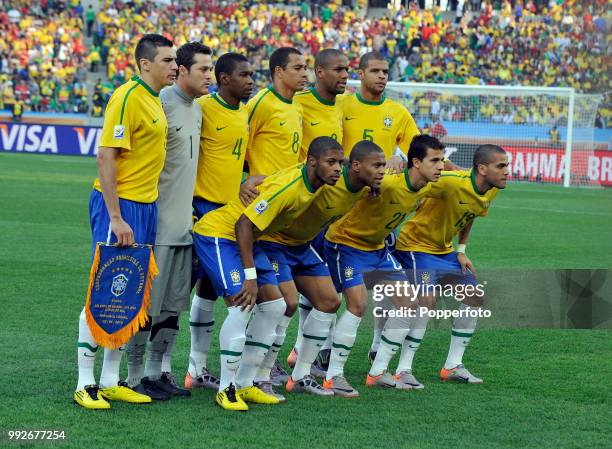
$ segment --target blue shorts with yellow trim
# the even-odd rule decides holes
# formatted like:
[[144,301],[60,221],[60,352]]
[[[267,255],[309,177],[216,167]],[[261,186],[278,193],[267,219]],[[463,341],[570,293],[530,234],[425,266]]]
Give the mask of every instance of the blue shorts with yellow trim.
[[[157,203],[141,203],[119,198],[119,204],[122,218],[132,229],[134,235],[134,239],[137,244],[144,244],[155,245],[157,225]],[[95,249],[98,242],[111,243],[117,242],[117,238],[111,229],[110,219],[102,193],[94,188],[90,196],[89,207],[90,225],[93,239],[92,248],[92,260],[95,253]]]
[[366,284],[363,274],[377,272],[376,281],[407,281],[408,279],[401,265],[388,250],[386,247],[379,250],[370,251],[366,251],[358,249],[345,245],[333,243],[325,239],[324,246],[324,257],[330,268],[330,274],[338,292],[358,285]]
[[292,280],[297,276],[328,276],[330,275],[327,265],[323,259],[310,243],[297,246],[290,246],[268,241],[259,241],[258,243],[265,252],[275,270],[278,282],[287,282]]
[[198,220],[204,215],[212,211],[224,206],[224,204],[216,203],[207,200],[199,197],[194,197],[192,201],[193,213],[197,220]]
[[407,271],[412,281],[416,284],[442,285],[453,284],[466,284],[477,285],[477,281],[473,274],[468,270],[466,274],[462,273],[460,264],[457,259],[457,253],[453,252],[446,254],[431,254],[423,252],[401,251],[397,250],[393,253],[397,259]]
[[[194,237],[194,247],[202,269],[208,278],[217,296],[227,297],[235,295],[241,291],[244,279],[244,271],[237,242],[227,239],[203,236],[196,233]],[[260,286],[269,284],[278,285],[275,272],[263,249],[255,243],[253,251],[255,266],[257,273],[257,285]]]

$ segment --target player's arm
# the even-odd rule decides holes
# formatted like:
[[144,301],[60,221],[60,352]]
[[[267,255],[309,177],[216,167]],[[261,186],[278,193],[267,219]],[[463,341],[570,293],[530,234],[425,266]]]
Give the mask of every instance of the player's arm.
[[403,110],[402,127],[400,133],[397,137],[397,145],[394,156],[390,158],[387,164],[387,169],[391,171],[391,173],[401,173],[406,166],[407,160],[407,156],[411,141],[415,136],[420,134],[418,127],[412,116],[407,110]]
[[454,163],[449,159],[445,158],[444,163],[444,168],[442,168],[446,171],[466,171],[467,169],[459,166]]
[[257,278],[253,253],[253,245],[255,241],[255,237],[254,232],[255,226],[249,218],[242,214],[236,222],[235,227],[236,240],[239,248],[242,264],[244,268],[244,273],[245,279],[241,290],[236,297],[234,302],[234,306],[241,306],[241,311],[248,307],[251,308],[255,305],[257,296]]
[[475,268],[473,264],[466,254],[466,248],[468,240],[469,235],[474,222],[474,220],[472,220],[464,226],[461,230],[458,235],[458,242],[456,251],[457,255],[457,259],[461,266],[462,271],[465,275],[468,269],[474,276],[478,276],[477,275]]
[[123,220],[119,204],[119,200],[117,188],[116,159],[121,149],[101,146],[98,151],[96,159],[99,173],[99,181],[103,196],[110,218],[111,229],[117,238],[117,242],[119,246],[126,246],[134,243],[134,237],[133,232],[128,223]]

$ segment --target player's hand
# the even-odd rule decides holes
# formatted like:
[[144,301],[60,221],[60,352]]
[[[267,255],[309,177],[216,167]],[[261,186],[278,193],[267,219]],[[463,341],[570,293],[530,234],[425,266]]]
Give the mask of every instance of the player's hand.
[[387,163],[386,168],[391,174],[399,174],[405,169],[406,165],[406,161],[402,157],[398,155],[394,155],[389,159]]
[[256,278],[249,280],[245,280],[241,290],[235,298],[233,305],[237,307],[240,306],[242,312],[247,308],[252,309],[256,302],[257,295],[258,291]]
[[119,218],[111,219],[111,229],[117,238],[117,245],[121,247],[129,246],[134,244],[134,236],[133,231],[129,224],[120,217]]
[[250,176],[245,182],[241,184],[239,195],[241,202],[247,207],[259,194],[259,190],[255,187],[262,183],[265,177],[261,176]]
[[457,259],[461,267],[462,272],[463,274],[467,274],[467,270],[468,270],[475,276],[473,277],[477,277],[477,274],[473,264],[472,264],[471,260],[467,257],[465,253],[457,253]]

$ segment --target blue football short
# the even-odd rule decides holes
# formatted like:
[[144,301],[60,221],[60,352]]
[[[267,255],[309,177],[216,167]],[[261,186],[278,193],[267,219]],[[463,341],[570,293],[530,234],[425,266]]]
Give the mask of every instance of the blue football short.
[[[235,295],[241,291],[244,279],[244,271],[237,242],[227,239],[203,236],[196,233],[194,237],[194,246],[200,263],[200,267],[208,278],[217,296],[227,297]],[[258,286],[270,284],[278,285],[275,272],[263,249],[255,243],[253,251],[255,266],[257,273],[257,282]]]
[[[135,243],[154,245],[155,243],[157,226],[157,203],[141,203],[119,198],[119,204],[122,218],[132,229],[134,236]],[[111,229],[110,218],[104,200],[102,193],[95,189],[91,192],[89,204],[90,224],[93,239],[92,250],[92,259],[98,242],[109,243],[114,243],[118,241]]]
[[286,282],[290,281],[297,276],[329,276],[330,274],[326,263],[316,250],[309,243],[297,246],[290,246],[268,241],[259,241],[258,243],[265,252],[275,270],[278,282]]
[[446,254],[431,254],[422,252],[404,251],[395,250],[394,254],[397,259],[406,270],[412,282],[416,284],[442,285],[453,284],[466,284],[477,285],[477,281],[473,274],[468,270],[466,274],[462,273],[460,264],[457,259],[457,253],[453,252]]
[[345,245],[333,243],[326,239],[324,243],[324,257],[330,268],[330,274],[338,292],[358,285],[365,284],[364,279],[364,274],[369,273],[376,272],[378,281],[407,281],[408,279],[401,265],[388,250],[386,247],[379,250],[367,251],[358,249]]

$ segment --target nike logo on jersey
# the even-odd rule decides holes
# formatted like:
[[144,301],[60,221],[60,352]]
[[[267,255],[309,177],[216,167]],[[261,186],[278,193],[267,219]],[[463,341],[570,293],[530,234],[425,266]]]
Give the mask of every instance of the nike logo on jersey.
[[311,126],[315,126],[319,124],[321,122],[311,122],[310,124]]
[[467,205],[469,203],[465,202],[464,202],[460,200],[459,203],[459,204],[463,205]]
[[218,127],[217,125],[216,130],[216,131],[220,131],[226,128],[227,128],[228,125],[227,125],[223,127]]
[[159,119],[160,118],[156,119],[153,119],[153,124],[157,123],[157,122]]
[[334,206],[326,205],[326,209],[329,210],[334,208]]
[[82,354],[86,357],[91,358],[95,358],[95,355],[89,355],[86,353]]
[[356,117],[345,117],[345,120],[348,121],[356,119]]
[[177,127],[176,130],[176,132],[179,132],[183,127],[182,125],[181,127]]
[[287,122],[285,121],[281,121],[280,124],[280,126],[284,126]]

